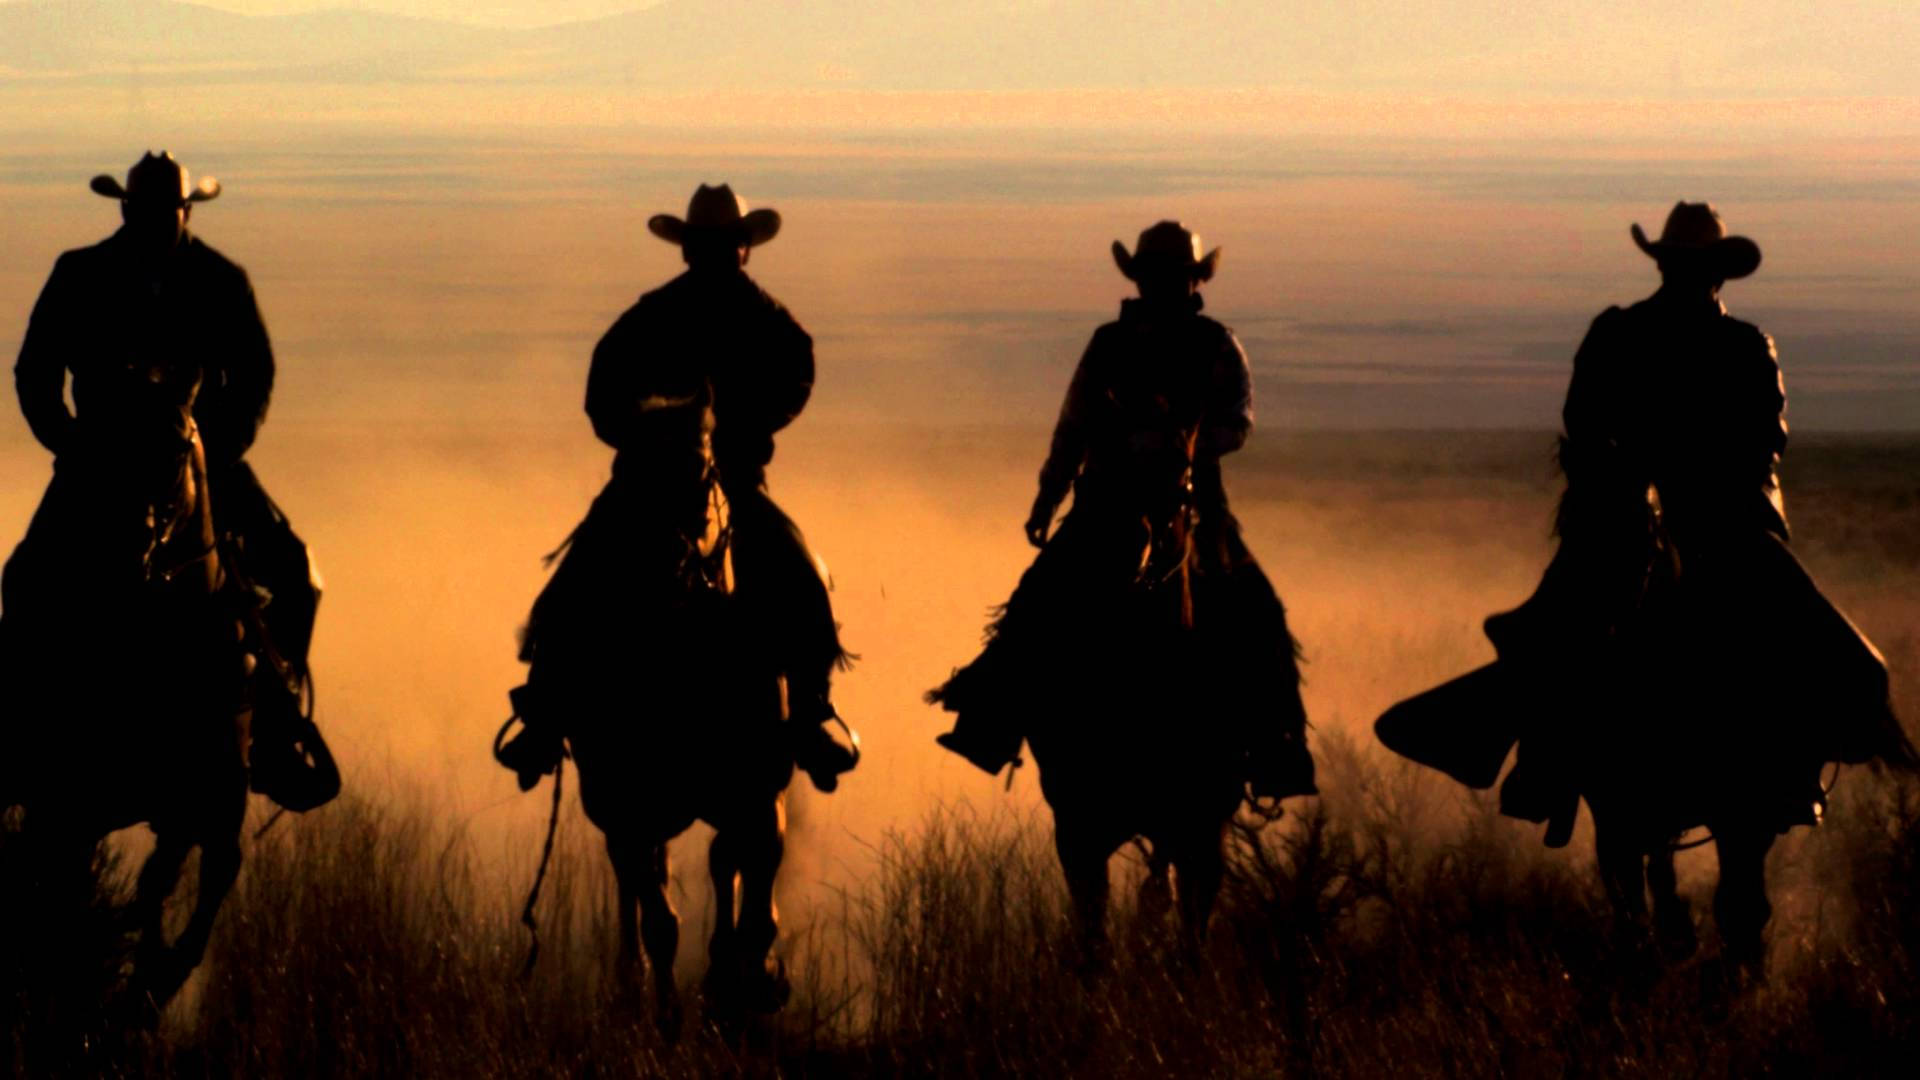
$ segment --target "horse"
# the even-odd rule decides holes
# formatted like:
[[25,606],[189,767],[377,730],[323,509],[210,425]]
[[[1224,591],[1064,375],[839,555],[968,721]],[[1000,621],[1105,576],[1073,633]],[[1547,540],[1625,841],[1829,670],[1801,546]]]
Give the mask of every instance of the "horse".
[[674,973],[680,923],[669,894],[668,842],[701,820],[716,830],[707,854],[716,914],[703,990],[715,1018],[778,1011],[790,993],[782,965],[770,955],[779,930],[773,892],[784,849],[784,792],[794,771],[782,679],[764,620],[743,609],[734,592],[729,516],[711,446],[711,392],[645,399],[634,442],[623,448],[613,478],[570,541],[528,627],[531,671],[515,702],[561,725],[579,774],[583,811],[602,832],[619,889],[619,977],[631,991],[650,966],[658,1027],[671,1040],[679,1031],[684,1013]]
[[1151,845],[1140,907],[1148,915],[1166,912],[1168,867],[1175,875],[1184,956],[1198,957],[1224,877],[1226,833],[1244,797],[1246,743],[1230,713],[1245,706],[1226,690],[1238,656],[1208,629],[1208,617],[1225,609],[1205,602],[1225,587],[1225,569],[1205,558],[1210,545],[1197,518],[1194,482],[1199,419],[1179,417],[1160,394],[1145,401],[1116,403],[1130,412],[1128,452],[1096,481],[1086,477],[1076,505],[1029,573],[1037,578],[1060,573],[1041,564],[1079,560],[1077,589],[1069,585],[1067,603],[1078,607],[1070,667],[1085,678],[1048,701],[1052,715],[1036,716],[1026,734],[1055,823],[1055,848],[1069,891],[1082,963],[1093,971],[1103,966],[1108,949],[1109,860],[1127,842]]
[[[41,885],[82,881],[93,853],[110,832],[145,823],[156,844],[139,871],[132,915],[138,929],[131,983],[156,1009],[165,1007],[203,958],[219,910],[241,867],[240,837],[248,794],[246,681],[253,669],[242,643],[241,603],[228,589],[215,533],[204,451],[191,412],[202,374],[196,365],[129,364],[120,396],[85,419],[7,573],[0,651],[13,701],[0,764],[0,804],[25,810],[20,837]],[[167,942],[161,913],[190,851],[201,850],[196,906],[174,942]]]
[[1387,747],[1475,788],[1492,788],[1517,743],[1519,757],[1500,788],[1503,813],[1548,825],[1547,845],[1566,845],[1582,798],[1592,813],[1597,871],[1616,916],[1616,938],[1627,954],[1684,959],[1699,947],[1691,909],[1677,887],[1674,860],[1686,834],[1704,828],[1719,857],[1713,909],[1725,961],[1749,976],[1764,975],[1769,902],[1764,863],[1776,837],[1793,826],[1818,824],[1824,809],[1823,763],[1873,760],[1911,766],[1914,754],[1891,710],[1886,669],[1879,653],[1820,592],[1778,534],[1701,525],[1678,545],[1655,490],[1640,482],[1613,483],[1604,475],[1564,494],[1557,529],[1563,541],[1534,596],[1519,608],[1486,620],[1499,660],[1393,706],[1375,724]]

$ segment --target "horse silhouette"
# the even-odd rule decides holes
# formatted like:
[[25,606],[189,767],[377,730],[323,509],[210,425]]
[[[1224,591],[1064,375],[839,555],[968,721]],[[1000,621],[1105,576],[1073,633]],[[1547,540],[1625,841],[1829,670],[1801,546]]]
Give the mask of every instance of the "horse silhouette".
[[[207,486],[205,456],[190,410],[202,376],[196,365],[128,364],[116,403],[93,416],[83,444],[59,461],[52,487],[7,573],[3,649],[9,714],[0,742],[0,804],[25,808],[21,839],[41,887],[83,875],[102,838],[116,830],[146,822],[157,841],[139,874],[133,914],[140,931],[133,970],[133,986],[163,1007],[203,957],[219,909],[237,876],[242,856],[239,841],[248,792],[246,680],[250,661],[242,645],[242,604],[226,587]],[[162,909],[194,847],[202,851],[195,907],[182,933],[169,945],[162,926]]]
[[603,833],[619,886],[620,978],[632,984],[650,963],[660,1028],[677,1036],[683,1011],[673,970],[680,922],[669,896],[668,842],[700,820],[716,829],[708,852],[716,915],[705,985],[708,1008],[721,1016],[776,1010],[789,994],[781,964],[769,956],[778,931],[773,887],[783,854],[784,792],[794,769],[779,668],[762,623],[743,612],[733,593],[728,513],[712,454],[710,395],[645,398],[633,439],[535,607],[528,631],[529,682],[515,693],[516,704],[562,726],[580,775],[582,807]]
[[[1598,872],[1617,916],[1619,941],[1635,954],[1650,941],[1670,959],[1691,955],[1698,943],[1690,906],[1677,887],[1674,859],[1684,833],[1704,827],[1719,859],[1713,910],[1725,957],[1750,974],[1764,974],[1764,929],[1771,915],[1764,864],[1777,835],[1794,826],[1817,824],[1824,808],[1822,763],[1885,760],[1905,767],[1914,760],[1890,708],[1887,676],[1878,653],[1825,598],[1779,537],[1766,532],[1690,559],[1668,532],[1657,493],[1644,484],[1603,479],[1569,487],[1560,510],[1561,547],[1532,599],[1486,622],[1500,659],[1391,707],[1375,724],[1385,746],[1474,788],[1492,788],[1516,745],[1519,753],[1500,790],[1504,813],[1547,824],[1550,847],[1568,843],[1580,800],[1591,809]],[[1566,610],[1600,609],[1588,634],[1570,639],[1556,627]]]
[[1164,910],[1169,866],[1176,875],[1185,943],[1198,949],[1224,876],[1224,833],[1244,795],[1248,728],[1236,649],[1223,646],[1232,609],[1228,565],[1204,556],[1226,542],[1208,537],[1195,509],[1195,456],[1203,417],[1145,384],[1132,382],[1105,391],[1101,406],[1127,435],[1093,478],[1085,479],[1073,509],[1026,573],[980,658],[928,698],[960,713],[960,724],[992,725],[994,739],[1025,737],[1039,768],[1042,791],[1054,813],[1056,850],[1071,894],[1083,960],[1096,967],[1105,956],[1110,857],[1121,845],[1141,837],[1152,847],[1143,909]]

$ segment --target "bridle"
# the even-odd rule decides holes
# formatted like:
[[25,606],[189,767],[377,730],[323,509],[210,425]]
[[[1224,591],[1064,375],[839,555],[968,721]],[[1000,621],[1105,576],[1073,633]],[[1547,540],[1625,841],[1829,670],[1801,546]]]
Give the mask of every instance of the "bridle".
[[156,460],[152,473],[147,472],[144,460],[135,475],[164,480],[139,495],[144,504],[145,545],[140,558],[143,581],[161,586],[217,557],[217,546],[210,536],[179,558],[167,558],[171,548],[185,537],[190,537],[199,518],[206,480],[196,465],[201,454],[197,428],[190,414],[182,409],[179,424],[172,427],[165,449],[154,453],[155,459],[164,453],[168,464],[163,469]]
[[707,521],[717,523],[712,529],[710,541],[707,530],[696,533],[686,527],[679,530],[684,549],[676,574],[693,591],[704,590],[723,593],[731,590],[729,570],[733,530],[721,484],[719,467],[709,457],[699,481],[706,491]]

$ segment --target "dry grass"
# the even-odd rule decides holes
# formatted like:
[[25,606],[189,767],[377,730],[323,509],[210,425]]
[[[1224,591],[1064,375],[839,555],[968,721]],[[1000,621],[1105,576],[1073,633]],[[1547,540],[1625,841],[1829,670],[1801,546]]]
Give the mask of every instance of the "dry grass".
[[80,1006],[110,983],[118,939],[108,904],[63,931],[66,941],[91,941],[94,955],[62,957],[71,976],[60,995],[29,987],[15,997],[11,1058],[18,1074],[239,1075],[1107,1075],[1644,1075],[1855,1074],[1894,1071],[1920,1044],[1920,788],[1864,774],[1838,790],[1831,825],[1776,857],[1774,886],[1784,897],[1767,985],[1736,993],[1723,976],[1710,930],[1700,957],[1652,976],[1638,952],[1616,950],[1610,913],[1583,864],[1516,841],[1516,828],[1408,770],[1336,740],[1321,746],[1331,798],[1253,842],[1243,840],[1205,963],[1192,968],[1166,949],[1171,927],[1145,924],[1120,895],[1113,970],[1085,978],[1066,945],[1064,900],[1042,822],[937,810],[912,839],[889,839],[877,877],[786,948],[799,982],[795,1003],[770,1024],[726,1035],[696,1023],[677,1048],[655,1037],[647,1008],[614,986],[609,883],[587,851],[568,852],[546,909],[546,950],[531,980],[515,977],[526,946],[508,895],[479,887],[470,848],[435,823],[425,803],[396,809],[351,798],[257,845],[200,982],[154,1032],[119,1027]]

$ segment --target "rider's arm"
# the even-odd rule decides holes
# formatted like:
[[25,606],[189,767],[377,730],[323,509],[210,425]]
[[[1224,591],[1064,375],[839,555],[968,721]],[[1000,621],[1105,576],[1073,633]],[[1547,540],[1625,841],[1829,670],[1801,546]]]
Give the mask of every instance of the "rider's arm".
[[783,429],[797,417],[809,401],[814,385],[816,370],[812,339],[784,307],[775,302],[773,316],[770,321],[768,349],[765,357],[768,370],[761,401],[766,413],[759,420],[769,434]]
[[639,344],[640,335],[631,332],[629,321],[634,315],[631,311],[615,322],[595,347],[587,381],[585,407],[596,436],[617,451],[621,446],[636,408],[634,371],[643,361]]
[[1788,443],[1788,427],[1783,376],[1777,360],[1777,352],[1772,338],[1756,328],[1753,333],[1754,341],[1751,347],[1756,371],[1754,382],[1756,400],[1754,413],[1757,423],[1755,434],[1759,449],[1763,455],[1769,455],[1775,464]]
[[1773,340],[1755,327],[1748,327],[1751,337],[1747,350],[1753,359],[1751,428],[1751,448],[1742,447],[1741,454],[1751,453],[1753,474],[1771,507],[1771,512],[1765,522],[1766,527],[1785,540],[1789,535],[1784,502],[1778,483],[1779,462],[1788,442],[1788,428],[1784,382]]
[[1202,455],[1218,457],[1243,448],[1253,423],[1252,379],[1246,354],[1234,335],[1223,329],[1214,368],[1214,374],[1200,434]]
[[220,385],[202,388],[202,406],[195,409],[210,460],[216,464],[238,461],[250,449],[266,416],[276,372],[271,344],[253,290],[244,272],[236,269],[239,278],[232,291],[231,307],[225,316],[228,335],[219,371]]
[[1608,309],[1596,317],[1576,353],[1566,399],[1563,408],[1563,428],[1568,440],[1584,452],[1594,452],[1611,441],[1614,418],[1615,403],[1611,401],[1609,367],[1615,360],[1612,340],[1623,312],[1617,307]]
[[1056,508],[1064,499],[1083,465],[1087,449],[1086,426],[1091,414],[1090,396],[1097,392],[1093,369],[1097,366],[1102,340],[1101,334],[1096,331],[1071,380],[1052,437],[1048,456],[1039,473],[1039,502]]
[[72,347],[67,279],[73,274],[70,254],[59,259],[32,313],[14,370],[19,406],[36,440],[58,456],[72,440],[75,421],[64,400],[67,369],[64,350]]

